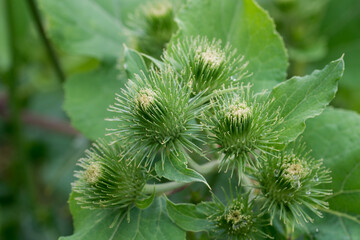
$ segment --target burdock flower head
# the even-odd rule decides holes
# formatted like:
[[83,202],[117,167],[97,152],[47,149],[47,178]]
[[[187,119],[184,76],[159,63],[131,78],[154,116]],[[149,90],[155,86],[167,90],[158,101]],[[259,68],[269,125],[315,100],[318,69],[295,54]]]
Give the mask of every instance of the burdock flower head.
[[245,69],[248,63],[244,62],[244,57],[240,55],[227,43],[223,48],[221,41],[214,40],[210,41],[205,37],[199,37],[193,38],[188,38],[181,40],[172,45],[168,51],[164,53],[164,61],[171,65],[180,73],[186,76],[186,78],[193,80],[191,82],[194,93],[198,93],[207,89],[209,94],[215,90],[227,86],[240,82],[246,73]]
[[100,208],[114,208],[124,210],[128,210],[137,202],[144,198],[142,191],[147,179],[147,172],[132,159],[127,158],[123,155],[125,151],[118,144],[110,145],[102,139],[94,143],[91,149],[86,151],[86,157],[79,160],[78,164],[82,169],[74,173],[78,180],[72,184],[73,190],[79,196],[75,199],[81,207],[93,209]]
[[235,197],[231,195],[229,199],[227,196],[227,203],[225,204],[220,201],[215,195],[214,198],[214,214],[208,218],[213,221],[217,227],[216,230],[216,235],[222,239],[252,240],[259,239],[259,237],[268,237],[261,229],[262,227],[266,225],[266,221],[259,212],[256,212],[254,208],[254,199],[250,200],[249,197],[249,193],[240,194],[238,192]]
[[312,222],[313,220],[308,213],[308,209],[321,217],[321,214],[318,209],[321,208],[327,208],[328,204],[322,198],[332,193],[331,191],[323,188],[320,184],[332,182],[328,171],[323,165],[322,160],[317,160],[311,157],[305,150],[304,145],[300,144],[297,148],[276,153],[269,155],[267,161],[264,161],[261,167],[256,171],[255,176],[256,180],[259,184],[260,189],[265,202],[263,206],[264,211],[269,212],[272,219],[277,216],[285,223],[293,226],[294,222],[301,224],[308,221]]
[[145,74],[138,75],[134,81],[129,81],[126,89],[122,90],[121,94],[118,94],[114,105],[109,107],[109,111],[114,112],[114,117],[109,121],[114,121],[118,123],[117,129],[110,129],[110,135],[114,135],[117,141],[128,145],[134,151],[145,159],[146,157],[146,164],[151,163],[158,152],[171,149],[176,150],[200,151],[200,148],[193,143],[193,140],[197,139],[197,133],[201,130],[201,126],[194,121],[204,106],[205,98],[201,98],[201,95],[193,96],[190,86],[183,85],[177,74],[168,67],[162,71],[158,71],[154,69],[150,70],[149,74]]
[[136,48],[141,51],[155,57],[160,57],[164,48],[166,44],[170,39],[173,33],[175,33],[177,29],[177,26],[174,20],[175,11],[173,5],[170,1],[166,0],[157,0],[157,1],[146,4],[139,9],[136,14],[131,17],[130,26],[136,36],[135,41]]
[[258,163],[258,156],[277,148],[282,144],[278,141],[281,130],[275,130],[283,120],[279,117],[278,111],[270,111],[269,106],[272,100],[262,95],[253,95],[250,89],[250,85],[241,85],[240,89],[236,92],[219,95],[211,100],[211,106],[204,114],[204,126],[208,129],[210,141],[218,147],[213,151],[220,151],[222,154],[221,168],[225,168],[226,172],[230,168],[232,171],[237,169],[240,176],[247,164]]

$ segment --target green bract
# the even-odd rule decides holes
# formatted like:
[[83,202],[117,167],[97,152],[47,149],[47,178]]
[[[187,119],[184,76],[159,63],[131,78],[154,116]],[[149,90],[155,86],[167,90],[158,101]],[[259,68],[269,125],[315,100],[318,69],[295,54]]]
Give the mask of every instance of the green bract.
[[214,197],[214,206],[213,206],[215,213],[209,217],[210,220],[215,222],[216,226],[215,231],[215,235],[221,236],[221,239],[253,240],[259,239],[259,237],[269,237],[260,229],[266,224],[266,220],[264,220],[259,212],[254,212],[254,201],[249,198],[249,193],[236,193],[235,199],[232,193],[229,199],[228,197],[226,205],[219,200],[215,195]]
[[164,53],[164,61],[172,66],[176,71],[185,76],[185,78],[191,80],[187,83],[191,85],[195,94],[207,90],[208,92],[212,92],[217,89],[230,86],[240,82],[246,73],[245,69],[247,64],[242,56],[227,43],[224,48],[220,40],[215,40],[209,41],[206,37],[202,37],[196,37],[186,38],[183,40],[178,40],[175,44],[171,45],[170,49]]
[[183,79],[179,79],[176,73],[170,68],[166,68],[165,70],[159,71],[152,69],[147,76],[145,73],[137,75],[134,81],[130,80],[125,89],[118,94],[114,105],[110,106],[109,111],[116,113],[109,121],[114,121],[118,124],[116,129],[110,129],[110,134],[116,137],[116,141],[128,145],[135,154],[142,156],[142,160],[146,158],[146,165],[152,163],[158,151],[164,152],[169,150],[180,151],[186,150],[199,152],[200,148],[192,142],[198,138],[198,134],[201,129],[200,125],[193,121],[204,107],[204,103],[207,99],[201,98],[201,94],[192,97],[192,90],[189,86],[182,84]]
[[226,172],[230,167],[231,171],[237,169],[240,178],[247,164],[257,163],[259,154],[271,151],[277,148],[282,144],[278,137],[281,133],[281,129],[277,130],[278,126],[283,122],[279,115],[279,110],[270,112],[269,107],[273,100],[260,94],[255,96],[251,91],[250,85],[242,86],[236,91],[228,94],[224,94],[211,99],[211,106],[204,114],[204,123],[206,128],[209,132],[209,142],[215,144],[216,148],[212,151],[218,151],[222,153],[220,168],[225,168]]
[[323,160],[317,160],[310,156],[310,153],[305,151],[303,145],[298,145],[296,148],[271,155],[266,159],[256,171],[255,175],[255,179],[258,183],[264,200],[263,208],[264,212],[268,212],[273,220],[277,216],[288,225],[294,227],[295,223],[302,224],[309,221],[313,223],[313,218],[309,215],[308,210],[309,210],[321,217],[322,215],[319,209],[328,209],[328,203],[321,198],[331,194],[331,190],[325,188],[322,184],[331,182],[329,171],[323,164]]
[[142,190],[147,180],[147,172],[142,168],[138,166],[136,161],[132,159],[128,156],[124,157],[126,151],[118,144],[109,145],[104,140],[100,140],[93,144],[93,148],[86,151],[86,157],[79,160],[79,166],[83,169],[74,173],[78,179],[72,184],[73,190],[78,194],[77,201],[82,207],[91,209],[102,208],[129,209],[134,204],[143,198]]

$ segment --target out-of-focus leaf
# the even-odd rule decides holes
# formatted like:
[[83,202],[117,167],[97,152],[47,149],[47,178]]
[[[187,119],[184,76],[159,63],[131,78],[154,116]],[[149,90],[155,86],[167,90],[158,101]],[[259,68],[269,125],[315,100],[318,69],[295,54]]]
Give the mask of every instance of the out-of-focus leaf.
[[312,151],[312,155],[317,158],[323,158],[326,166],[331,170],[332,184],[326,186],[333,189],[333,195],[326,197],[330,205],[330,210],[324,210],[324,219],[316,218],[314,224],[307,224],[314,238],[321,240],[334,239],[338,240],[359,239],[360,233],[360,155],[360,115],[353,112],[329,108],[322,114],[318,117],[307,121],[307,127],[304,133],[304,140]]
[[103,2],[92,0],[79,0],[75,1],[69,0],[56,1],[50,0],[40,0],[39,3],[46,16],[48,21],[50,34],[53,41],[64,50],[73,54],[77,54],[95,57],[99,59],[118,58],[122,52],[122,44],[129,42],[129,35],[128,31],[123,25],[121,21],[108,12],[110,1]]
[[71,118],[73,126],[90,139],[96,139],[100,137],[103,137],[106,132],[106,128],[110,128],[114,127],[114,123],[106,121],[104,119],[112,117],[111,113],[107,111],[108,106],[114,103],[115,93],[119,92],[124,85],[126,77],[120,76],[119,73],[114,64],[106,64],[91,72],[74,75],[67,80],[65,84],[65,99],[64,108]]
[[344,59],[346,63],[346,70],[342,79],[339,84],[339,92],[333,104],[346,108],[350,108],[360,112],[360,70],[359,66],[360,58],[360,1],[356,0],[346,0],[340,1],[334,0],[330,0],[322,24],[321,32],[327,39],[327,56],[315,66],[319,66],[334,58],[344,53]]

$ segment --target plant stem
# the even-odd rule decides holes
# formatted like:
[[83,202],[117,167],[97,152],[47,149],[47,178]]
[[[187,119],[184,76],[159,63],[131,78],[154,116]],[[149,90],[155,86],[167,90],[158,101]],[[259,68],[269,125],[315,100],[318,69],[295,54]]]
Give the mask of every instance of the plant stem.
[[62,69],[56,53],[54,49],[46,35],[44,28],[42,24],[41,18],[35,2],[35,0],[27,0],[28,5],[32,16],[36,26],[36,28],[43,43],[51,61],[54,68],[56,74],[60,82],[63,83],[65,80],[65,76]]
[[[151,184],[145,184],[144,188],[143,189],[143,193],[148,194],[152,194],[155,187],[155,193],[158,195],[175,190],[176,189],[192,183],[167,182],[169,183]],[[195,170],[204,175],[209,174],[217,170],[219,165],[220,161],[211,161],[211,162],[200,165],[196,163],[192,160],[187,161],[191,167]]]
[[188,159],[188,163],[190,167],[194,169],[196,171],[203,175],[206,175],[214,172],[218,170],[218,167],[220,163],[220,160],[213,161],[206,163],[202,165],[197,164],[194,160],[190,159]]
[[155,193],[158,195],[168,192],[180,187],[184,186],[190,183],[167,182],[169,183],[151,184],[145,184],[144,188],[143,189],[143,193],[148,194],[152,194],[154,191],[154,187],[155,189]]

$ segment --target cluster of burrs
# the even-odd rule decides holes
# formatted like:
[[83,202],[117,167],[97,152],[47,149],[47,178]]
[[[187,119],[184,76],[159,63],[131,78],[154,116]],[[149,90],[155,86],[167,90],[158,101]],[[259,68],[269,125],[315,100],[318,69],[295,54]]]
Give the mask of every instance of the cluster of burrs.
[[[239,194],[225,205],[215,198],[216,214],[209,217],[218,227],[218,231],[228,235],[230,239],[256,239],[256,236],[268,236],[261,230],[266,216],[270,225],[275,217],[292,226],[296,223],[301,224],[312,220],[309,211],[321,216],[319,209],[327,207],[327,203],[321,199],[331,192],[323,189],[321,184],[330,182],[329,173],[320,160],[313,159],[299,140],[290,145],[282,140],[284,120],[281,116],[282,107],[274,108],[274,101],[267,92],[253,93],[250,84],[245,83],[248,74],[246,70],[247,62],[229,45],[216,40],[209,41],[206,37],[192,37],[172,44],[164,54],[162,67],[150,66],[148,71],[139,73],[116,95],[115,102],[108,109],[114,116],[107,120],[115,122],[117,127],[109,130],[112,143],[100,142],[94,144],[94,148],[87,152],[87,157],[80,160],[81,171],[76,172],[77,181],[73,185],[74,191],[80,195],[76,198],[82,206],[90,208],[129,208],[146,197],[142,191],[150,172],[154,172],[154,162],[160,162],[163,169],[166,161],[173,158],[185,158],[184,163],[191,160],[192,152],[206,158],[216,157],[215,161],[219,161],[219,170],[235,172],[240,182],[245,178],[249,184],[247,194]],[[151,13],[158,16],[165,14],[167,5]]]

